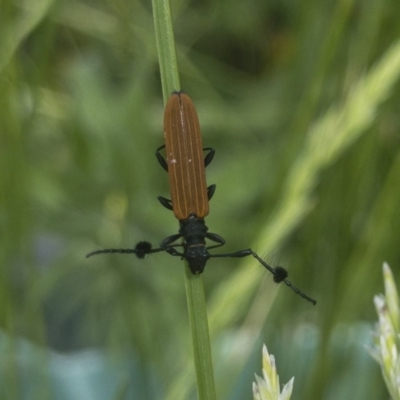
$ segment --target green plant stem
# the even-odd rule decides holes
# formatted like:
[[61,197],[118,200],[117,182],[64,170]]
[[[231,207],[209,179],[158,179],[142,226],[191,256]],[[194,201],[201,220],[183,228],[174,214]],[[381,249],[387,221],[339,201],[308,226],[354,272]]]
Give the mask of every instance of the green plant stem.
[[209,330],[207,314],[202,275],[193,275],[186,265],[185,271],[186,279],[186,290],[190,323],[191,323],[192,337],[198,395],[199,399],[204,399],[211,400],[216,399],[211,350],[209,335]]
[[153,0],[152,3],[158,55],[164,103],[165,104],[173,91],[177,91],[181,90],[176,54],[170,7],[168,0]]
[[[198,398],[201,400],[212,400],[216,399],[212,362],[212,358],[207,315],[202,275],[193,275],[190,271],[185,260],[185,278],[189,317],[191,327],[193,347],[194,363],[196,371]],[[170,8],[168,0],[153,0],[153,13],[160,69],[164,103],[165,105],[172,91],[180,91],[180,85],[172,23]]]

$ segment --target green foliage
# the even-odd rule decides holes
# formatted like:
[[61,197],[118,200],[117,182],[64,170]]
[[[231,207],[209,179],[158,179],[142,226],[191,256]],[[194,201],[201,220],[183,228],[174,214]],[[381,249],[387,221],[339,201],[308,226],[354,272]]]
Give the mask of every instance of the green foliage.
[[[374,399],[387,397],[378,369],[365,353],[369,327],[375,319],[371,299],[381,289],[380,266],[385,259],[398,277],[400,221],[399,85],[398,3],[368,0],[363,2],[229,1],[191,3],[178,1],[171,4],[182,87],[191,96],[199,112],[204,145],[216,148],[216,157],[207,170],[208,184],[218,184],[206,225],[227,239],[226,252],[251,247],[273,264],[283,265],[289,270],[291,282],[319,301],[315,308],[284,287],[278,292],[268,273],[253,260],[209,260],[204,276],[209,308],[218,398],[252,399],[251,384],[255,371],[260,371],[259,356],[263,341],[277,358],[282,383],[295,376],[293,399]],[[85,260],[85,253],[100,247],[130,247],[140,240],[148,240],[155,244],[178,230],[177,221],[155,200],[157,195],[168,196],[168,179],[153,155],[163,140],[163,105],[150,3],[117,1],[83,2],[27,1],[17,4],[9,0],[2,3],[0,27],[0,228],[0,327],[7,340],[7,346],[0,335],[2,359],[1,387],[6,387],[9,400],[23,398],[18,351],[20,337],[40,348],[48,347],[65,352],[90,347],[104,348],[114,363],[133,353],[148,388],[157,386],[163,398],[188,399],[193,395],[192,361],[183,272],[172,257],[160,253],[142,260],[118,254]],[[32,364],[45,370],[47,359],[32,352]],[[35,395],[38,400],[51,385],[42,377],[43,383]],[[118,390],[122,399],[125,385]]]

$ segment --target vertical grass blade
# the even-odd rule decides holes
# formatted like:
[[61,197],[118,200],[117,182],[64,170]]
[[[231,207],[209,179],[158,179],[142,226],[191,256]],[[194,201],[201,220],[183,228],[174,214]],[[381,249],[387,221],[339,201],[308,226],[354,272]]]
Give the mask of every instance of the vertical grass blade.
[[[185,269],[185,274],[186,290],[193,345],[194,362],[196,371],[198,398],[202,400],[214,400],[216,397],[212,363],[212,359],[207,316],[203,284],[203,279],[201,274],[193,275],[186,264]],[[153,12],[159,61],[164,103],[165,105],[171,93],[171,92],[180,90],[180,85],[175,46],[170,8],[168,0],[153,0]],[[190,376],[188,377],[191,382]]]

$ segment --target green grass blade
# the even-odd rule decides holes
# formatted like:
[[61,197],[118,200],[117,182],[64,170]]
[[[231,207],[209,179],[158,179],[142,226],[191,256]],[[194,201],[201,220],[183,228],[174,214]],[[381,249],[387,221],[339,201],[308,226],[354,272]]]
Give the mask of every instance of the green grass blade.
[[[204,400],[213,400],[216,398],[212,362],[212,358],[207,315],[203,284],[203,278],[201,274],[193,275],[186,264],[185,269],[185,274],[186,290],[190,323],[192,335],[194,362],[196,371],[198,398]],[[153,0],[153,11],[159,59],[164,102],[166,103],[172,91],[180,90],[179,76],[176,55],[175,46],[169,2],[166,0]]]

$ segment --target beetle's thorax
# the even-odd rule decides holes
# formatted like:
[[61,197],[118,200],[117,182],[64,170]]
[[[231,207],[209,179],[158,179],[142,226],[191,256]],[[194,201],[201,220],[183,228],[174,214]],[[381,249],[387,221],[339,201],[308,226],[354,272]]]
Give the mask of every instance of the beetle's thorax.
[[195,214],[191,213],[188,219],[180,220],[180,228],[179,232],[182,236],[184,240],[184,249],[185,259],[188,261],[189,267],[194,274],[202,273],[210,256],[205,246],[206,244],[205,239],[208,229],[203,218],[198,218]]

